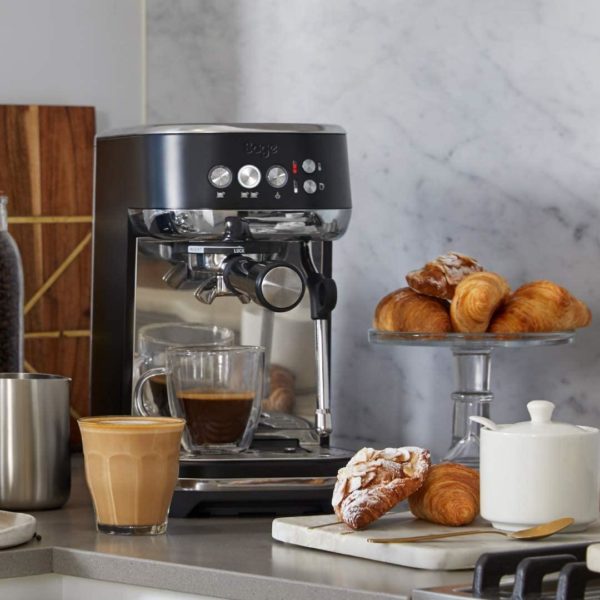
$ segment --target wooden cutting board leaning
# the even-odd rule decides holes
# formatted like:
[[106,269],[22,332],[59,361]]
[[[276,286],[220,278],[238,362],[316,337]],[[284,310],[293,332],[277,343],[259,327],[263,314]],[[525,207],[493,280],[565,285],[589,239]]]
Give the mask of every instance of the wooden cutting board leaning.
[[[591,541],[597,541],[600,537],[600,522],[596,522],[584,532],[574,533],[559,533],[547,539],[531,541],[510,540],[494,534],[485,534],[469,537],[448,538],[434,541],[399,544],[376,544],[367,542],[368,538],[415,536],[456,531],[458,528],[444,527],[414,518],[410,512],[388,513],[364,530],[354,531],[342,523],[324,527],[313,527],[331,522],[336,518],[332,515],[325,515],[302,517],[289,517],[274,519],[272,526],[272,536],[275,540],[305,547],[409,567],[432,570],[455,570],[472,568],[481,554],[487,552],[552,546]],[[459,530],[486,529],[494,531],[489,523],[481,519],[477,519],[470,525]]]
[[[95,109],[90,107],[21,105],[0,105],[0,188],[8,197],[9,230],[17,242],[22,257],[25,283],[25,369],[30,372],[54,373],[72,377],[71,412],[73,417],[89,414],[88,372],[89,361],[92,211],[93,179],[93,149],[95,130]],[[76,426],[72,422],[71,439],[76,444],[79,438]]]

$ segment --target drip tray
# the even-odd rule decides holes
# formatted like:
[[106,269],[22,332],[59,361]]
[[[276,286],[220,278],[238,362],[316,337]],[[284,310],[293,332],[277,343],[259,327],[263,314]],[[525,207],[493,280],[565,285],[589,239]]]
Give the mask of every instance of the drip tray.
[[170,512],[171,517],[195,517],[217,515],[245,515],[282,516],[331,513],[331,498],[338,470],[346,465],[353,453],[339,449],[298,445],[292,452],[290,444],[293,440],[284,440],[287,445],[283,448],[273,443],[252,448],[246,452],[235,455],[218,455],[182,456],[180,462],[180,476],[174,495]]

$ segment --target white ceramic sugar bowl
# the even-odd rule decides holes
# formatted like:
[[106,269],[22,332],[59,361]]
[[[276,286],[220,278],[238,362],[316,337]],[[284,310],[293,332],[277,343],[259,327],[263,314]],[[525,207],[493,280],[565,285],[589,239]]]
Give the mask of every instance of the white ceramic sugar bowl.
[[599,489],[599,429],[586,426],[579,426],[551,421],[554,403],[543,400],[535,400],[526,404],[532,421],[498,426],[489,420],[478,417],[471,418],[485,426],[481,430],[480,470],[481,492],[481,515],[499,529],[514,531],[562,517],[573,517],[575,522],[569,531],[582,531],[598,518],[600,498]]

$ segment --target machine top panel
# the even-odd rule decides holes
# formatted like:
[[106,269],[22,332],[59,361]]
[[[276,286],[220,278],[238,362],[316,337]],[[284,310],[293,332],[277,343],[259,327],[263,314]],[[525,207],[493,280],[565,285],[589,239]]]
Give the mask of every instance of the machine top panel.
[[110,138],[139,135],[166,134],[196,134],[229,133],[301,133],[312,134],[316,133],[333,134],[346,134],[345,130],[338,125],[326,124],[268,123],[230,123],[224,124],[214,123],[206,124],[167,124],[127,128],[108,131],[97,135],[96,138]]
[[272,211],[351,209],[351,196],[346,135],[340,127],[330,125],[266,123],[268,124],[159,125],[123,130],[98,136],[96,140],[96,206],[118,205],[123,209],[176,209]]

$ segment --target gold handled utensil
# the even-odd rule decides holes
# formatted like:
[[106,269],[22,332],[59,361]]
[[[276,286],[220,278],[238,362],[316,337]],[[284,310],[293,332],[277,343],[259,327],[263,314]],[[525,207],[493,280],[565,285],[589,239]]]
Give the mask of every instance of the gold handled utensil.
[[392,538],[368,538],[368,542],[381,544],[422,542],[454,537],[487,534],[494,534],[506,536],[511,539],[524,540],[534,540],[548,537],[563,530],[574,523],[574,519],[569,517],[565,517],[553,521],[537,525],[533,527],[513,532],[509,532],[493,529],[485,529],[462,531],[456,531],[444,533]]

